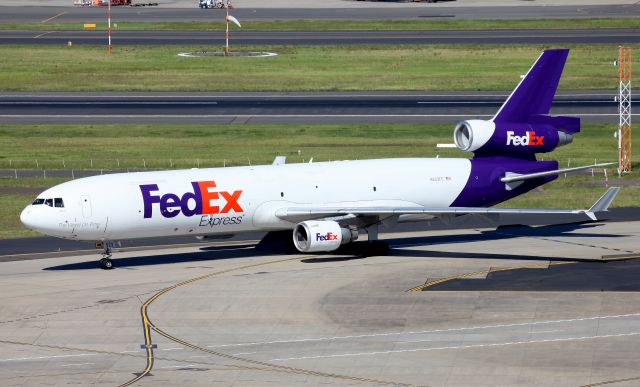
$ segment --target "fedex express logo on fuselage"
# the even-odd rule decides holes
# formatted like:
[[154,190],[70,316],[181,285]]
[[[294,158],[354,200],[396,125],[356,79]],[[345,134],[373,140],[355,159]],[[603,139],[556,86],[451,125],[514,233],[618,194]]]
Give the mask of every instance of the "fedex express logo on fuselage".
[[154,204],[159,205],[161,215],[166,218],[171,218],[175,217],[181,213],[187,217],[191,217],[195,215],[202,215],[225,214],[232,212],[241,213],[245,212],[238,202],[243,190],[237,190],[232,192],[226,191],[217,191],[215,181],[198,181],[191,182],[192,188],[192,192],[186,192],[180,196],[172,193],[161,194],[153,194],[159,191],[158,184],[147,184],[139,186],[142,194],[144,209],[144,218],[152,218]]
[[544,146],[543,142],[544,136],[537,136],[535,131],[527,131],[524,136],[517,136],[514,131],[507,131],[507,141],[506,145],[525,146]]

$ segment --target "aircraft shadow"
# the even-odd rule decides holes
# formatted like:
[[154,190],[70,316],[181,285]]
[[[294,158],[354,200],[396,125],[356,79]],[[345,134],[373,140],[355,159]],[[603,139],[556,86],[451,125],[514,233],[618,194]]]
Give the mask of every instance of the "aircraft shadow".
[[[598,224],[571,223],[566,224],[536,227],[522,226],[500,227],[495,230],[465,235],[428,236],[422,237],[390,239],[386,241],[391,247],[388,255],[395,256],[458,258],[540,260],[576,260],[572,258],[555,258],[531,255],[521,255],[460,252],[446,252],[426,250],[407,250],[402,247],[411,247],[508,239],[526,236],[548,237],[555,236],[583,238],[596,237],[621,237],[621,235],[611,234],[568,233],[577,230],[588,230],[602,225]],[[269,240],[256,245],[248,244],[228,246],[204,246],[197,252],[174,254],[161,254],[122,258],[113,257],[114,268],[131,268],[163,264],[211,261],[269,255],[281,255],[295,252],[285,243],[280,243],[276,240]],[[346,261],[367,258],[364,254],[346,254],[342,251],[333,256],[327,255],[303,259],[303,263],[317,263]],[[63,270],[85,270],[98,268],[98,254],[96,260],[47,267],[43,269],[52,271]]]
[[584,223],[565,224],[534,227],[518,225],[516,226],[501,226],[494,230],[489,230],[478,233],[471,234],[430,236],[410,238],[387,239],[386,241],[391,246],[395,248],[400,247],[407,247],[446,244],[478,242],[510,239],[522,237],[553,237],[588,238],[601,237],[614,238],[623,237],[623,235],[613,234],[589,233],[571,233],[572,231],[581,230],[587,230],[602,226],[602,224]]
[[[164,264],[197,262],[201,263],[203,262],[268,255],[268,252],[257,249],[252,245],[241,245],[239,246],[207,246],[202,248],[197,252],[174,254],[159,254],[122,258],[117,258],[117,252],[113,259],[114,264],[114,268],[130,268]],[[98,269],[98,255],[95,260],[47,267],[43,269],[52,271],[63,270],[77,270]]]

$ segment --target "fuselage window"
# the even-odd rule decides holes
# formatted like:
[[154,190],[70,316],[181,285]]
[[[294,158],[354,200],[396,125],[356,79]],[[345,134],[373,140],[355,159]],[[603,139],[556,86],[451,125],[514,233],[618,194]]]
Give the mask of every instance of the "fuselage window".
[[44,204],[45,200],[46,199],[37,198],[37,200],[36,198],[32,204],[33,205],[40,205]]
[[53,207],[53,199],[46,199],[45,202],[46,205],[52,207]]
[[64,204],[62,198],[55,198],[54,201],[55,207],[62,208],[64,207]]

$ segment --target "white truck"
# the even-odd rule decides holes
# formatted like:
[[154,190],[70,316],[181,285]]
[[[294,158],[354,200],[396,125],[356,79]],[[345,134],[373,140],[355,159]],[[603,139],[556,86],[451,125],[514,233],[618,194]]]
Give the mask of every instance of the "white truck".
[[225,8],[225,5],[224,0],[199,0],[199,8],[204,9],[208,9],[219,8],[217,9]]

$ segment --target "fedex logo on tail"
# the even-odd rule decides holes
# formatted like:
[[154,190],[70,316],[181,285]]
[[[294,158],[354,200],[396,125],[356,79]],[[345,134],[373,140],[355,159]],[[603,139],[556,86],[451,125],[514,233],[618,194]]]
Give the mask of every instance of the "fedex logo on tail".
[[147,184],[139,186],[141,191],[144,207],[144,218],[152,218],[154,204],[158,205],[162,216],[166,218],[171,218],[175,217],[181,213],[187,217],[198,215],[224,214],[232,212],[240,213],[245,212],[238,202],[243,190],[237,190],[232,192],[226,191],[217,191],[215,181],[198,181],[196,182],[191,182],[192,188],[192,192],[186,192],[180,196],[172,193],[161,194],[153,194],[159,191],[158,184]]
[[506,145],[525,146],[544,146],[543,142],[544,136],[537,136],[535,131],[527,131],[524,136],[517,136],[514,131],[507,131],[507,141]]

